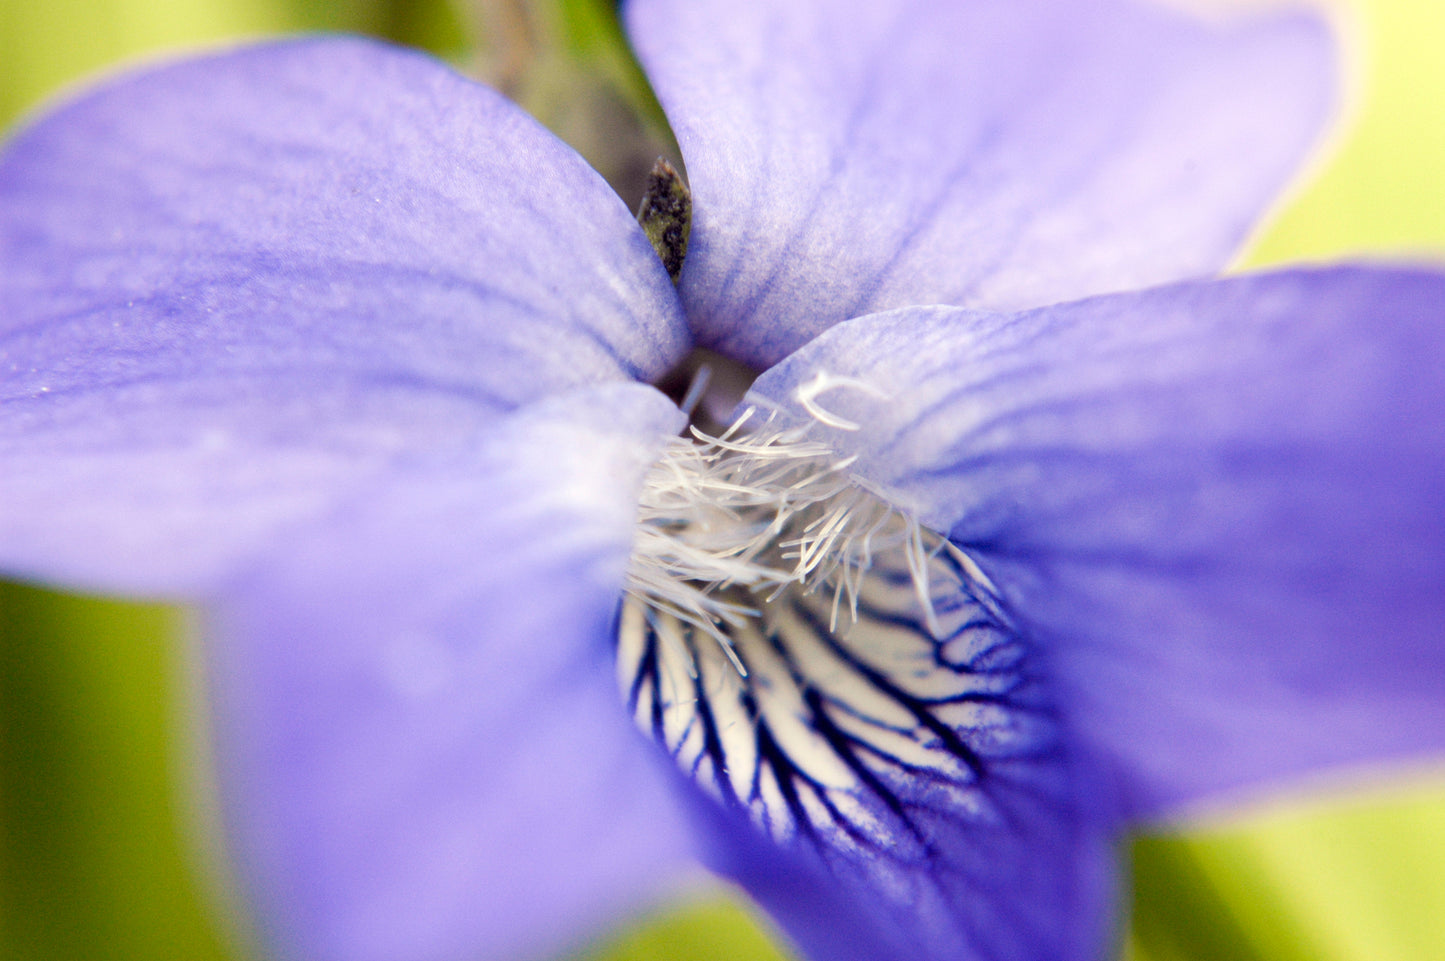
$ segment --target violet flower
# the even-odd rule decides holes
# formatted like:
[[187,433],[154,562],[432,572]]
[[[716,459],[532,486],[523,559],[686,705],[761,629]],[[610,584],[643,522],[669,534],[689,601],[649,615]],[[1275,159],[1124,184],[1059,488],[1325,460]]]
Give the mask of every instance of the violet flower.
[[[627,24],[683,147],[696,203],[692,245],[676,290],[628,210],[576,155],[503,99],[422,56],[358,40],[253,46],[111,81],[29,124],[0,160],[0,564],[13,575],[80,589],[202,603],[222,785],[237,866],[278,957],[349,961],[535,957],[667,889],[700,862],[744,885],[811,959],[1090,959],[1107,953],[1118,910],[1114,846],[1123,829],[1235,792],[1349,764],[1427,756],[1445,743],[1445,275],[1428,270],[1343,266],[1204,280],[1223,266],[1314,141],[1331,103],[1331,43],[1315,18],[1296,12],[1216,25],[1124,0],[633,0]],[[760,370],[746,425],[713,446],[675,439],[686,418],[653,384],[700,343]]]

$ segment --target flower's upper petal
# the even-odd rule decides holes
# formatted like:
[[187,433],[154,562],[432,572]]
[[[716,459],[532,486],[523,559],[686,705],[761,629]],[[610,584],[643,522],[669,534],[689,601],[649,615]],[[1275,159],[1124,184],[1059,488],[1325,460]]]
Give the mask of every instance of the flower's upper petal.
[[1204,797],[1342,764],[1403,758],[1445,749],[1445,419],[1445,274],[1341,267],[1189,284],[1006,315],[942,308],[904,309],[842,324],[758,380],[757,397],[791,403],[800,385],[816,412],[860,426],[855,432],[827,429],[839,446],[863,454],[857,469],[971,554],[995,583],[1011,612],[1051,654],[1074,730],[1114,766],[1130,813],[1151,817]]
[[240,866],[283,957],[335,961],[430,961],[541,956],[673,883],[691,849],[667,775],[653,749],[629,723],[613,678],[614,627],[643,472],[682,416],[660,393],[638,385],[609,385],[546,401],[505,418],[466,456],[396,471],[364,496],[292,538],[265,566],[228,587],[211,609],[211,664],[221,781]]
[[288,518],[314,510],[337,489],[400,454],[460,439],[511,407],[572,385],[659,375],[686,349],[684,326],[665,272],[620,201],[580,158],[501,97],[418,55],[363,41],[325,39],[238,50],[122,78],[35,122],[0,157],[0,511],[0,569],[104,589],[176,593],[206,581]]
[[792,0],[630,0],[628,28],[680,141],[697,207],[681,292],[701,341],[763,368],[832,324],[864,313],[913,304],[1021,307],[1208,274],[1224,266],[1316,138],[1332,98],[1331,45],[1323,24],[1297,10],[1240,23],[1207,24],[1129,0]]

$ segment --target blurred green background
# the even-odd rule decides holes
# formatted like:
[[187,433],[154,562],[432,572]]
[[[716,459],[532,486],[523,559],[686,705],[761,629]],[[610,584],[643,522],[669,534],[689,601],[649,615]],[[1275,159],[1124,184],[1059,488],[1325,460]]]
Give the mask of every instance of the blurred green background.
[[[0,959],[260,961],[217,876],[215,844],[193,789],[194,729],[180,611],[52,594],[32,587],[0,584]],[[1409,781],[1399,780],[1348,796],[1299,794],[1175,833],[1142,836],[1131,843],[1134,886],[1126,950],[1132,961],[1295,961],[1436,961],[1445,948],[1445,768]],[[1343,0],[1335,6],[1352,68],[1347,124],[1334,146],[1256,239],[1245,265],[1356,256],[1445,259],[1445,9],[1439,0]],[[486,17],[462,3],[371,0],[0,0],[0,127],[79,76],[153,52],[241,37],[304,30],[358,30],[425,47],[462,64],[477,65]],[[621,928],[586,955],[587,961],[775,961],[781,957],[748,910],[720,892]],[[555,0],[563,20],[551,22],[577,69],[591,69],[613,81],[623,99],[637,100],[636,73],[619,57],[603,0]]]

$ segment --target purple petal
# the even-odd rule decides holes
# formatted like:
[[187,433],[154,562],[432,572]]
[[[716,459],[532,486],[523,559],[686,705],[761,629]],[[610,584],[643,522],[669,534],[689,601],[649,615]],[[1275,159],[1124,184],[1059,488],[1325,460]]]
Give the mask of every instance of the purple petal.
[[1115,768],[1127,809],[1151,817],[1197,799],[1341,765],[1415,757],[1445,749],[1445,419],[1445,274],[1400,270],[1338,269],[1288,272],[1113,296],[1009,316],[940,308],[895,311],[843,324],[760,379],[757,392],[780,402],[819,373],[854,377],[891,396],[883,402],[842,382],[813,401],[830,414],[864,425],[855,433],[830,430],[840,448],[864,453],[858,469],[976,558],[1031,636],[1050,652],[1074,731]]
[[222,783],[241,867],[281,956],[329,961],[425,961],[542,956],[657,893],[689,864],[690,846],[665,769],[623,711],[612,671],[615,621],[643,472],[682,417],[660,394],[641,386],[615,385],[547,401],[504,419],[467,455],[399,469],[367,495],[294,537],[268,565],[229,588],[212,610],[212,670]]
[[919,303],[1016,308],[1207,274],[1224,266],[1315,140],[1332,100],[1331,43],[1320,20],[1298,10],[1241,23],[1207,24],[1128,0],[976,0],[941,4],[924,0],[714,0],[632,0],[627,9],[630,32],[680,140],[697,208],[682,288],[691,321],[703,343],[764,368],[835,322],[873,311]]
[[[1062,734],[1037,652],[971,596],[954,567],[935,557],[931,585],[938,630],[922,624],[908,562],[890,550],[874,556],[874,569],[857,597],[856,619],[830,629],[831,591],[789,592],[770,600],[758,631],[732,631],[734,667],[713,642],[663,633],[665,627],[631,635],[625,613],[619,643],[635,715],[703,791],[699,805],[714,841],[708,861],[746,887],[815,961],[975,961],[1004,958],[1044,961],[1091,961],[1101,956],[1113,915],[1111,832],[1114,812]],[[673,645],[687,645],[692,671],[676,663]]]
[[461,443],[504,410],[573,385],[659,375],[686,349],[686,336],[667,276],[621,202],[579,157],[502,98],[422,56],[358,40],[323,40],[249,48],[125,77],[39,120],[10,145],[0,162],[0,534],[0,566],[14,573],[103,589],[178,594],[207,582],[289,520],[316,511],[338,491],[408,452]]
[[992,792],[1000,806],[986,812],[978,822],[922,818],[919,827],[933,832],[937,851],[931,864],[897,865],[884,853],[876,862],[843,860],[834,851],[781,853],[761,845],[738,824],[717,832],[731,839],[712,855],[711,866],[737,881],[771,914],[811,961],[1090,961],[1107,955],[1116,920],[1113,881],[1114,856],[1110,840],[1100,826],[1062,803],[1050,810],[1048,799],[1003,789]]
[[1077,811],[1047,811],[1037,798],[1008,797],[1001,792],[1003,824],[939,823],[926,825],[937,833],[939,853],[935,864],[907,869],[809,856],[789,858],[746,841],[714,859],[713,866],[742,885],[777,921],[811,961],[1091,961],[1108,956],[1115,927],[1114,854],[1109,839],[1094,822],[1073,819]]

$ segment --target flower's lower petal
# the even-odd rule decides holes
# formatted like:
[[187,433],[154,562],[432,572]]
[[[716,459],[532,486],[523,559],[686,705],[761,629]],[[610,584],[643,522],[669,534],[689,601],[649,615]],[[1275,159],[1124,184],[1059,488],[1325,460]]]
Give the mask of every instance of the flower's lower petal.
[[681,287],[691,321],[704,343],[764,368],[832,324],[862,314],[916,303],[1018,308],[1213,273],[1226,263],[1314,142],[1332,101],[1331,46],[1323,24],[1298,10],[1242,22],[1206,23],[1132,0],[975,0],[943,4],[927,0],[630,0],[626,22],[681,143],[697,208]]
[[748,887],[816,961],[981,961],[1003,957],[1041,961],[1093,961],[1105,944],[1112,898],[1110,841],[1116,813],[1062,727],[1039,651],[979,592],[972,572],[932,533],[920,542],[922,563],[884,525],[867,523],[869,571],[845,592],[836,582],[793,585],[730,600],[757,608],[755,619],[720,619],[715,633],[693,630],[666,610],[624,605],[618,632],[619,681],[640,728],[650,733],[697,789],[697,805],[713,839],[710,863]]
[[886,849],[855,858],[836,850],[778,850],[763,843],[744,826],[714,815],[715,835],[721,839],[710,855],[710,866],[735,880],[769,912],[810,961],[1089,961],[1109,955],[1109,945],[1117,933],[1114,838],[1096,821],[1081,817],[1064,802],[1001,781],[990,791],[994,808],[974,812],[975,818],[939,815],[916,818],[917,828],[931,833],[935,850],[927,862],[914,862]]
[[[910,616],[899,610],[883,614],[865,597],[860,623],[872,629],[887,621],[883,640],[849,641],[823,629],[827,615],[810,632],[781,627],[768,638],[782,667],[772,670],[744,642],[738,651],[750,665],[749,695],[733,706],[719,672],[700,665],[695,712],[676,699],[655,714],[659,740],[688,767],[704,794],[694,806],[713,841],[705,854],[711,867],[741,884],[814,961],[1091,961],[1104,953],[1114,918],[1112,807],[1092,786],[1090,770],[1070,753],[1031,658],[1013,638],[979,643],[971,664],[944,664],[941,652],[969,646],[965,628],[948,646],[902,626]],[[799,602],[826,612],[828,599]]]
[[0,545],[0,569],[108,590],[179,593],[192,589],[269,537],[276,525],[326,504],[339,487],[402,454],[458,439],[514,406],[578,384],[660,375],[686,350],[686,336],[668,276],[622,203],[579,157],[504,99],[425,57],[365,41],[331,39],[246,48],[125,76],[32,122],[0,155]]
[[332,961],[430,961],[538,956],[617,916],[677,877],[691,850],[665,773],[649,744],[631,726],[614,687],[612,637],[643,472],[681,415],[650,388],[618,385],[571,395],[512,414],[467,457],[396,472],[370,495],[297,536],[264,568],[232,585],[210,610],[210,660],[222,789],[239,865],[281,956]]
[[841,448],[862,454],[857,469],[969,553],[993,581],[1009,610],[1049,654],[1073,730],[1115,768],[1124,806],[1136,816],[1155,816],[1211,795],[1347,764],[1408,758],[1445,749],[1445,419],[1445,275],[1423,271],[1340,268],[1195,283],[1004,316],[941,307],[894,311],[841,325],[758,380],[756,397],[791,406],[801,398],[832,422],[858,425],[853,432],[818,425]]

